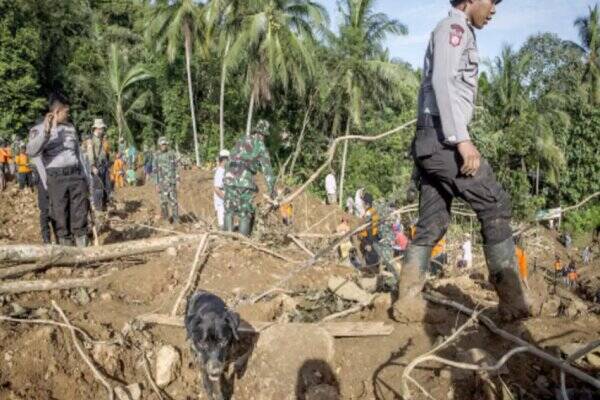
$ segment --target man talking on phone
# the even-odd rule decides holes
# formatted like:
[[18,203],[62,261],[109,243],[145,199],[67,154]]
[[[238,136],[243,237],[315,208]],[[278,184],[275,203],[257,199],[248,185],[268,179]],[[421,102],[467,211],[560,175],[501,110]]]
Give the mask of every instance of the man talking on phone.
[[42,169],[44,173],[39,176],[45,176],[50,204],[50,212],[55,222],[56,234],[60,245],[84,247],[88,245],[88,223],[89,201],[88,197],[89,177],[81,155],[78,137],[74,126],[68,122],[69,116],[69,104],[65,97],[60,94],[53,94],[50,99],[50,108],[43,121],[30,130],[27,151],[30,157],[35,158],[38,170]]

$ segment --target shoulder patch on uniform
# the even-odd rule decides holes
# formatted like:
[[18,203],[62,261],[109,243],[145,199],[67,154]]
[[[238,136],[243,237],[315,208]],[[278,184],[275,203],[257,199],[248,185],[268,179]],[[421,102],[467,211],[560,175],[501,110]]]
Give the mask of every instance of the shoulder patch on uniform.
[[450,30],[449,43],[454,47],[458,47],[461,43],[465,30],[461,25],[457,24],[453,24],[450,26]]

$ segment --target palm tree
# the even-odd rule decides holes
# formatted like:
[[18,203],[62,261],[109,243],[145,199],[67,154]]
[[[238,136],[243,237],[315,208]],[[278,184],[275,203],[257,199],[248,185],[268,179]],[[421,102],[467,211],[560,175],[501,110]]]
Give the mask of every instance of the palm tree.
[[584,53],[586,58],[586,67],[584,73],[583,79],[589,83],[590,87],[590,101],[592,105],[596,105],[600,104],[600,9],[597,3],[593,8],[589,6],[589,16],[577,18],[574,23],[575,27],[578,29],[581,42],[581,49]]
[[[386,14],[374,12],[376,0],[344,0],[338,3],[343,20],[338,36],[329,35],[329,40],[333,55],[330,61],[332,69],[332,83],[331,96],[336,109],[332,128],[333,132],[337,132],[344,113],[345,115],[345,134],[349,135],[353,123],[360,127],[362,123],[362,106],[365,101],[373,101],[380,105],[401,91],[396,90],[408,76],[399,65],[389,61],[387,53],[382,46],[387,34],[404,35],[408,33],[407,27],[397,20],[389,18]],[[343,205],[345,172],[348,149],[348,141],[344,141],[342,164],[340,176],[339,203]]]
[[119,139],[126,135],[129,142],[133,140],[127,121],[127,116],[138,116],[137,112],[143,108],[149,96],[149,91],[136,96],[132,90],[135,84],[153,77],[146,69],[144,65],[138,64],[132,67],[129,64],[126,56],[120,52],[116,44],[112,44],[109,49],[108,62],[104,70],[101,81],[103,90],[111,106],[118,129]]
[[238,65],[242,60],[246,60],[245,77],[250,93],[246,133],[250,133],[255,104],[260,104],[271,100],[271,88],[274,83],[279,83],[284,91],[292,86],[300,96],[305,92],[307,77],[313,73],[315,61],[305,42],[314,40],[315,31],[323,29],[328,19],[326,11],[322,6],[311,0],[248,0],[241,23],[240,31],[230,49],[225,62],[231,67]]
[[153,17],[150,22],[148,28],[149,39],[155,39],[157,48],[162,48],[166,41],[166,52],[170,62],[174,62],[183,39],[190,107],[191,114],[196,165],[200,166],[200,155],[196,122],[194,100],[191,71],[191,63],[192,51],[194,40],[202,35],[201,23],[202,19],[200,4],[193,0],[177,0],[170,2],[157,4],[155,10]]
[[232,43],[235,39],[240,29],[240,24],[243,17],[243,7],[247,3],[243,0],[212,0],[205,8],[205,19],[207,22],[207,43],[211,43],[214,31],[219,31],[218,38],[216,39],[219,55],[221,59],[220,98],[219,103],[219,135],[220,150],[224,149],[224,117],[225,87],[228,74],[227,56]]

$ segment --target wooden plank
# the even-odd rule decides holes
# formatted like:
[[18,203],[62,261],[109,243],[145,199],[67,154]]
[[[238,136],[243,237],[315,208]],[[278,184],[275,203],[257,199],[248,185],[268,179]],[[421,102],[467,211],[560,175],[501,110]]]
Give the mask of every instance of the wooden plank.
[[[332,336],[337,338],[352,337],[387,336],[392,333],[394,329],[392,325],[386,325],[384,322],[376,321],[374,322],[329,322],[318,324],[328,331]],[[145,314],[137,317],[136,320],[146,323],[178,327],[183,327],[184,325],[182,317],[174,317],[164,314]],[[255,334],[279,323],[272,322],[242,321],[239,329],[241,333]],[[291,323],[287,325],[302,325],[302,323]]]

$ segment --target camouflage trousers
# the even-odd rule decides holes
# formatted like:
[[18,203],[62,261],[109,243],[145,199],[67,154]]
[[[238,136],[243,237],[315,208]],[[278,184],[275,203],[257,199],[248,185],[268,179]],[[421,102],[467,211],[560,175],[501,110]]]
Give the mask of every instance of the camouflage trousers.
[[166,210],[170,210],[171,214],[174,218],[178,218],[178,209],[177,190],[176,186],[172,185],[159,185],[159,200],[161,209],[165,208]]
[[376,252],[379,256],[380,260],[388,271],[395,275],[396,275],[396,269],[394,263],[394,253],[393,248],[389,243],[381,242],[374,242],[373,246]]
[[225,186],[225,199],[224,197],[225,212],[242,217],[251,216],[255,213],[255,208],[253,202],[255,191],[251,189],[231,186]]

